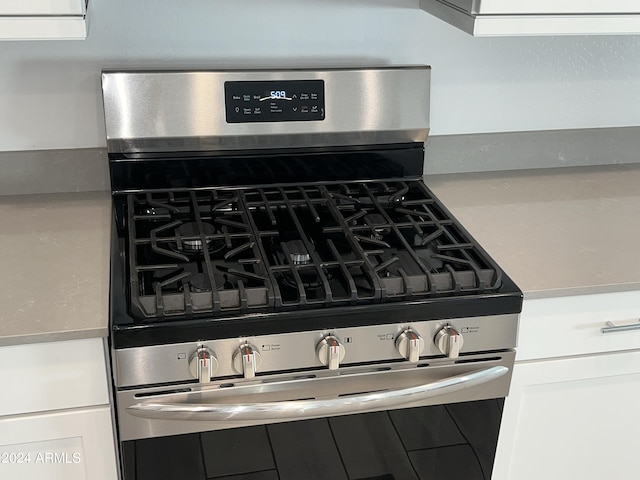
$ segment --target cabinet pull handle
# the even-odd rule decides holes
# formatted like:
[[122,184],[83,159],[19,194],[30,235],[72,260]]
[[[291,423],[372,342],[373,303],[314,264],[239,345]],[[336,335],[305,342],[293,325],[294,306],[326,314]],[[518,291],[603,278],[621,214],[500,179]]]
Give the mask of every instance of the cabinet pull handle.
[[623,325],[619,325],[617,326],[610,321],[606,321],[606,327],[601,327],[601,331],[603,334],[610,333],[618,332],[633,331],[640,330],[640,323],[635,324]]

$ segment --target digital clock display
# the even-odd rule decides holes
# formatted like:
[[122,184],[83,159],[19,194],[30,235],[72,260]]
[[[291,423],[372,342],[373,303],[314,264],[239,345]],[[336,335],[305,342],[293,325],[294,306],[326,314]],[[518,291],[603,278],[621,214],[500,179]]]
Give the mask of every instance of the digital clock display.
[[226,118],[228,123],[266,122],[305,121],[315,121],[324,120],[325,116],[324,87],[324,80],[284,80],[280,81],[236,81],[224,82]]
[[271,90],[268,97],[267,98],[273,99],[277,99],[292,100],[289,96],[288,98],[285,90]]

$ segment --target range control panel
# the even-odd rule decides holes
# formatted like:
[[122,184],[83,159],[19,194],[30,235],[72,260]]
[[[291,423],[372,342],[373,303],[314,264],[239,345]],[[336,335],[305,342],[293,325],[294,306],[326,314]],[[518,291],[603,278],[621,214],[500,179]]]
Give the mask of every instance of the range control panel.
[[286,80],[284,81],[227,81],[224,85],[225,93],[226,123],[273,122],[302,121],[322,121],[325,117],[324,80]]
[[250,378],[267,374],[304,369],[321,369],[336,370],[348,366],[402,361],[417,362],[426,357],[447,357],[452,363],[461,355],[510,349],[516,346],[518,315],[503,315],[422,321],[408,323],[339,328],[320,331],[308,331],[269,335],[208,340],[121,349],[115,350],[117,388],[197,380],[201,383],[207,383],[215,378]]

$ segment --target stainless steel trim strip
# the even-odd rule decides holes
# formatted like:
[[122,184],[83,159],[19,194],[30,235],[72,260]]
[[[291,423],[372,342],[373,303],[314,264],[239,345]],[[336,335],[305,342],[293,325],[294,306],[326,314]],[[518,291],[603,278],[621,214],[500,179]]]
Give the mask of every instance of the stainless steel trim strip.
[[361,409],[382,409],[391,408],[408,403],[419,401],[454,392],[467,388],[489,382],[508,373],[509,369],[504,366],[496,366],[485,369],[447,378],[423,385],[404,389],[323,400],[310,400],[278,402],[225,404],[183,404],[143,403],[131,406],[126,409],[130,414],[144,418],[167,420],[212,421],[253,421],[302,419],[330,415],[346,414],[363,411]]
[[618,332],[635,331],[640,330],[640,323],[627,325],[615,325],[610,321],[606,321],[606,327],[601,327],[601,333],[605,334]]
[[[102,73],[102,83],[108,148],[110,152],[126,153],[163,151],[232,150],[295,147],[332,146],[412,142],[424,142],[429,131],[430,68],[426,66],[359,69],[219,71],[109,72]],[[266,81],[323,79],[325,83],[325,120],[286,122],[286,128],[279,122],[226,123],[224,85],[227,81]]]

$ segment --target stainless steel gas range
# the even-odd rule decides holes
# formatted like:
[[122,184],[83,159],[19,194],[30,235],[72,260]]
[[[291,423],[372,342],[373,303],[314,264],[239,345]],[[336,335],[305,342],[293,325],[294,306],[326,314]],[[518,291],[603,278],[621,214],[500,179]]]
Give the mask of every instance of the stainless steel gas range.
[[122,470],[125,479],[431,479],[490,479],[504,397],[508,394],[522,293],[445,208],[422,180],[425,141],[429,130],[429,67],[370,68],[366,69],[104,72],[103,88],[114,210],[111,292],[111,347]]

